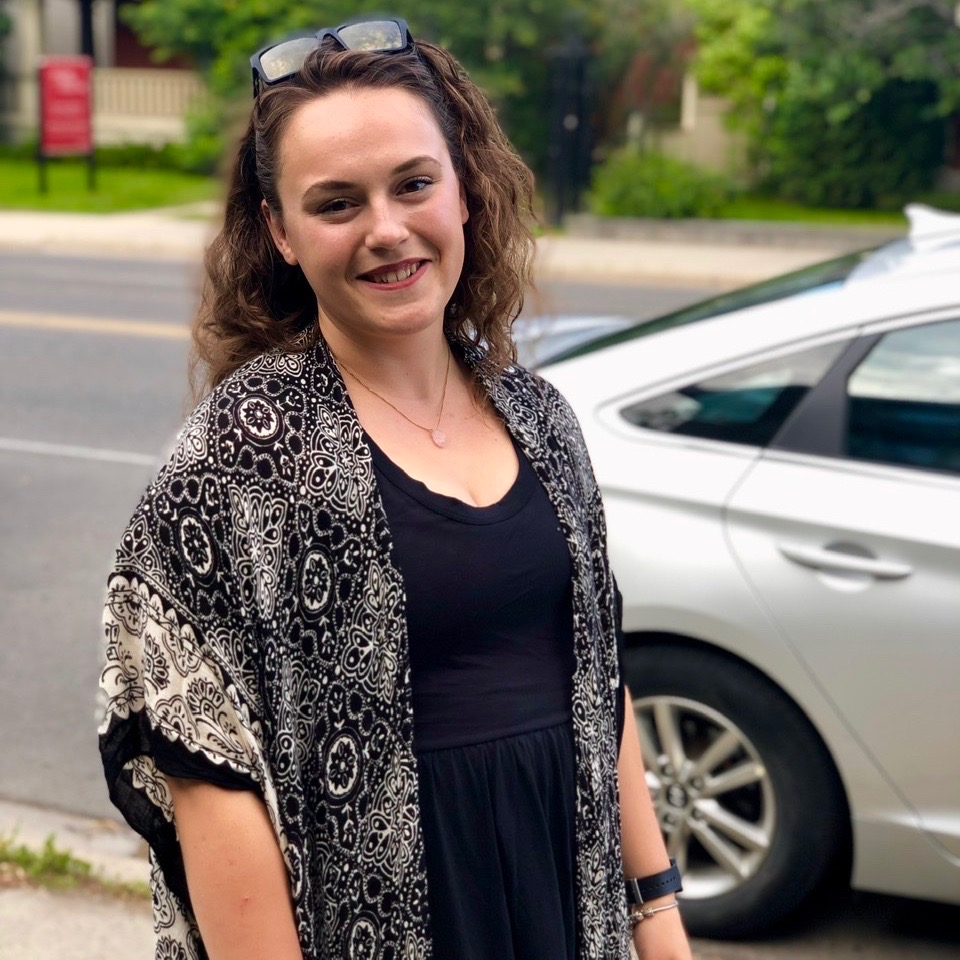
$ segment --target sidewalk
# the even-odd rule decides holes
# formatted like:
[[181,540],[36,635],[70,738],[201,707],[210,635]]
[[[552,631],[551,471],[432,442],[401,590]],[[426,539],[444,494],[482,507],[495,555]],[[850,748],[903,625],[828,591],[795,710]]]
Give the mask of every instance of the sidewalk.
[[[757,230],[755,225],[730,221],[687,223],[681,227],[605,236],[577,222],[567,234],[545,235],[537,241],[536,275],[539,279],[589,282],[642,283],[731,288],[763,279],[875,243],[885,234],[854,229],[829,229],[788,224]],[[215,229],[216,205],[201,204],[181,208],[106,215],[42,213],[0,210],[0,249],[113,257],[199,260]]]
[[[693,940],[694,960],[931,960],[953,960],[957,957],[955,929],[947,907],[933,905],[938,920],[930,921],[931,905],[883,901],[880,909],[868,895],[832,916],[830,907],[805,920],[796,931],[761,941],[744,943]],[[21,885],[5,886],[0,874],[0,960],[151,960],[155,954],[150,905],[145,901],[75,892],[55,892]],[[88,862],[104,876],[124,880],[146,880],[147,871],[146,853],[140,840],[130,830],[111,820],[91,819],[0,800],[0,836],[8,837],[16,830],[16,841],[38,849],[52,836],[58,849],[66,849]]]
[[[39,887],[14,884],[5,888],[0,882],[0,960],[115,960],[119,955],[128,960],[150,960],[154,951],[151,909],[149,902],[76,891],[52,891]],[[93,819],[0,800],[0,835],[37,851],[52,837],[55,847],[89,863],[97,875],[110,880],[147,882],[149,875],[145,845],[131,830],[112,820]]]
[[153,960],[155,947],[150,905],[91,895],[29,888],[0,889],[0,960]]

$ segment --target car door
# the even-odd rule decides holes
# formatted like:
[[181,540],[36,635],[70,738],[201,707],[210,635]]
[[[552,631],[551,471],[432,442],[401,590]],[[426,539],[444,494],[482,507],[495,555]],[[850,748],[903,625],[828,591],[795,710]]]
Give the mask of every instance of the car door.
[[608,523],[610,557],[625,599],[624,624],[627,631],[661,631],[700,636],[765,634],[765,614],[753,603],[738,567],[732,563],[722,524],[722,510],[733,488],[813,384],[817,383],[845,348],[844,339],[804,346],[787,357],[734,362],[708,372],[692,383],[680,381],[667,388],[610,404],[604,412],[610,429],[590,436],[592,457],[603,494]]
[[[960,712],[960,318],[890,327],[863,337],[797,409],[792,419],[749,469],[728,502],[725,517],[727,535],[738,562],[785,639],[835,705],[848,726],[916,814],[927,832],[955,854],[960,850],[960,749],[956,748]],[[866,817],[894,816],[893,811],[867,810]]]

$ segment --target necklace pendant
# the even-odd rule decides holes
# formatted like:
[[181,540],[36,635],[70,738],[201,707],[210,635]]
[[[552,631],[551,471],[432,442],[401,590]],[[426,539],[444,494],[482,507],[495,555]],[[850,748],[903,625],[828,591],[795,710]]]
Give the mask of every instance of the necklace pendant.
[[430,436],[436,446],[442,448],[446,445],[447,439],[445,432],[437,428],[430,430]]

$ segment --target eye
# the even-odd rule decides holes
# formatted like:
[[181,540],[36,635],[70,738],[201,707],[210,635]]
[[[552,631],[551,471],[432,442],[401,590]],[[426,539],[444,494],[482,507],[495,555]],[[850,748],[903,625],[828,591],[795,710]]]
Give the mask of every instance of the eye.
[[418,176],[404,182],[401,188],[402,192],[411,193],[417,193],[422,192],[433,184],[434,180],[430,177],[426,176]]
[[348,198],[337,198],[324,202],[318,206],[317,212],[322,215],[335,215],[347,212],[355,203]]

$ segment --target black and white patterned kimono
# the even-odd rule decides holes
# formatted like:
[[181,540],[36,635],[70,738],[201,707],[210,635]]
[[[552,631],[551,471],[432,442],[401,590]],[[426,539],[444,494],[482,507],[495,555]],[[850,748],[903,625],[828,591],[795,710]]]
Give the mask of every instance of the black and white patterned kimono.
[[[427,960],[432,954],[415,756],[404,586],[391,557],[391,539],[364,433],[323,340],[304,353],[268,353],[246,364],[213,390],[185,424],[172,455],[144,496],[124,534],[108,584],[101,748],[111,799],[150,845],[158,958],[199,958],[205,955],[191,910],[166,780],[153,760],[156,743],[172,743],[216,768],[252,778],[268,809],[288,870],[304,960]],[[549,384],[522,369],[512,369],[485,383],[492,402],[545,488],[569,547],[573,573],[572,596],[575,656],[572,713],[576,762],[576,898],[579,960],[624,960],[628,956],[616,778],[618,669],[615,634],[616,604],[600,498],[578,424],[567,404]]]

